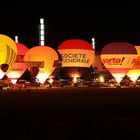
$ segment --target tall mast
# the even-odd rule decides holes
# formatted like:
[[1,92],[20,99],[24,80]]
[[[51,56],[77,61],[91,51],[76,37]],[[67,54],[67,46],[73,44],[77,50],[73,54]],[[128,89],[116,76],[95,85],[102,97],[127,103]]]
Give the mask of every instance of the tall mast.
[[15,36],[15,42],[18,43],[18,36]]
[[95,51],[95,38],[92,38],[92,46]]
[[40,46],[44,46],[45,44],[45,28],[44,19],[42,18],[40,19],[39,30],[39,44]]

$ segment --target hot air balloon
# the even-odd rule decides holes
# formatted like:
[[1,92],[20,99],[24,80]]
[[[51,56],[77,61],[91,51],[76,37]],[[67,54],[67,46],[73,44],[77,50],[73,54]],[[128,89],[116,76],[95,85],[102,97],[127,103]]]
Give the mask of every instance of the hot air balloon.
[[0,72],[0,79],[3,78],[4,74],[5,76],[5,73],[14,62],[16,58],[17,52],[17,47],[14,41],[15,40],[13,40],[9,37],[5,35],[1,34],[0,35],[0,58],[1,56],[0,63],[0,69],[1,67]]
[[13,84],[15,84],[17,82],[18,78],[20,78],[25,71],[26,71],[27,67],[27,66],[24,61],[23,59],[25,55],[28,50],[28,48],[24,45],[18,42],[18,40],[16,40],[17,49],[18,49],[16,60],[15,60],[13,65],[12,65],[6,73],[6,76],[10,79]]
[[76,79],[81,77],[84,73],[92,64],[94,60],[94,52],[95,52],[92,45],[86,41],[85,41],[81,39],[68,39],[70,40],[66,40],[59,45],[58,47],[58,51],[61,55],[62,59],[62,68],[64,68],[70,77],[73,78],[74,81],[76,81]]
[[104,46],[102,50],[101,51],[101,60],[104,65],[112,75],[118,84],[119,83],[120,83],[122,79],[128,71],[129,70],[133,67],[133,60],[136,59],[137,53],[136,49],[135,48],[132,44],[125,42],[114,42],[110,43]]
[[140,75],[140,46],[135,46],[135,47],[137,51],[137,58],[133,60],[134,67],[133,65],[132,69],[129,70],[126,75],[135,83],[138,78]]
[[32,72],[33,75],[37,77],[36,78],[40,81],[39,82],[43,84],[46,80],[52,73],[55,69],[57,65],[55,64],[58,62],[59,58],[57,52],[52,48],[48,46],[36,46],[28,50],[24,57],[24,60],[30,72]]

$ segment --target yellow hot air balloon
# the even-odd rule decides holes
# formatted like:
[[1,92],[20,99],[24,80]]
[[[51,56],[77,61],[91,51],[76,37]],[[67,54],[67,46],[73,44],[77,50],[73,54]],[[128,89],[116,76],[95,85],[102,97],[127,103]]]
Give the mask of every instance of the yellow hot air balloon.
[[28,50],[24,57],[24,60],[27,65],[28,69],[33,72],[33,73],[40,82],[41,83],[43,84],[46,80],[52,73],[55,69],[56,68],[55,63],[56,62],[57,62],[59,58],[57,53],[53,48],[46,46],[36,46]]
[[134,64],[133,68],[128,71],[126,75],[135,83],[138,78],[140,75],[140,46],[135,46],[135,47],[137,51],[137,58],[133,60],[133,64]]
[[1,34],[0,35],[0,59],[1,57],[0,62],[0,69],[1,67],[0,72],[0,80],[4,75],[5,73],[14,62],[16,58],[17,52],[17,47],[14,41],[15,40],[13,40],[9,37],[5,35]]

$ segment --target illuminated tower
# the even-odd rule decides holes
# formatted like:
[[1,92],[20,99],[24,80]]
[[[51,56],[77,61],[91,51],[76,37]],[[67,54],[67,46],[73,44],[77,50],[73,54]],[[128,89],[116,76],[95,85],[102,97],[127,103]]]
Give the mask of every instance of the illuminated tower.
[[18,43],[18,36],[15,36],[15,42]]
[[42,18],[40,19],[39,32],[39,44],[40,46],[44,46],[45,44],[45,28],[44,19]]
[[95,50],[95,38],[92,38],[92,40],[91,44],[94,50]]

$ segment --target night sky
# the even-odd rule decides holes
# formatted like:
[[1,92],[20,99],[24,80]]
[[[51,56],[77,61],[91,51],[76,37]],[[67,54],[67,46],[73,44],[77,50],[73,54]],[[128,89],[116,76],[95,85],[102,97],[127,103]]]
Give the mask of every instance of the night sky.
[[[39,36],[38,31],[38,27],[40,18],[44,18],[46,27],[46,38],[45,45],[57,49],[58,45],[65,40],[73,38],[78,38],[86,40],[90,43],[92,38],[94,37],[96,41],[96,49],[99,50],[108,43],[115,41],[126,41],[135,45],[140,45],[140,15],[138,9],[133,9],[129,7],[125,6],[115,7],[108,6],[102,7],[98,6],[88,3],[89,4],[81,3],[70,3],[66,2],[62,4],[49,5],[45,4],[41,9],[41,4],[38,3],[38,6],[31,5],[32,7],[24,3],[23,7],[14,5],[16,6],[12,9],[8,9],[7,13],[1,14],[0,26],[0,33],[8,36],[14,39],[14,36],[17,35],[19,36],[19,42],[25,45],[30,48],[39,45],[38,36]],[[2,13],[5,8],[1,8],[0,11]]]

